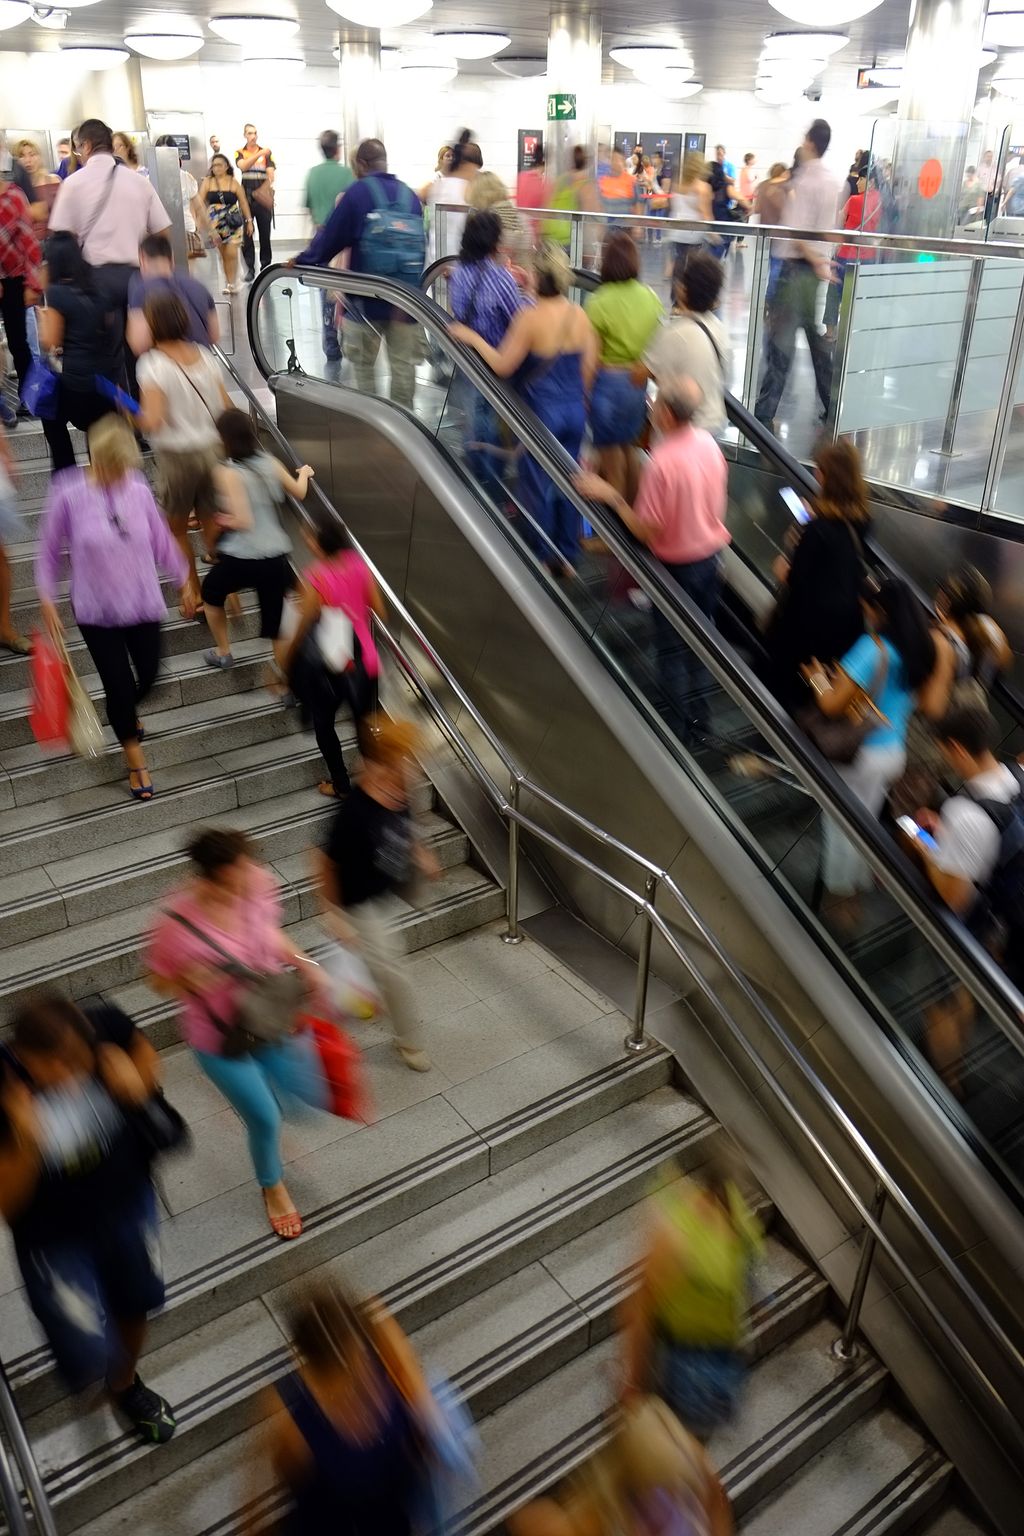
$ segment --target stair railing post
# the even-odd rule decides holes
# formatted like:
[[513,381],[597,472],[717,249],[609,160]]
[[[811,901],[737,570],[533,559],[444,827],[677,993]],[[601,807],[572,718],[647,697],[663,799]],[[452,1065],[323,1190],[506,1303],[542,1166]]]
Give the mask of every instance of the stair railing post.
[[508,865],[506,901],[507,929],[501,936],[503,942],[510,945],[522,944],[522,936],[519,931],[518,916],[519,882],[519,822],[516,814],[519,810],[520,780],[514,775],[510,778],[510,797]]
[[654,906],[659,878],[650,873],[645,880],[645,906],[642,910],[642,924],[638,954],[633,1023],[632,1031],[625,1037],[624,1046],[627,1051],[637,1053],[644,1051],[651,1044],[645,1035],[645,1022],[649,982],[653,927],[650,909]]
[[[866,1227],[857,1269],[850,1297],[846,1319],[841,1335],[833,1342],[832,1353],[837,1359],[849,1363],[858,1359],[861,1350],[855,1339],[869,1278],[877,1241],[875,1233],[870,1227]],[[876,1183],[871,1212],[872,1217],[876,1223],[880,1223],[886,1200],[886,1192],[882,1183]]]

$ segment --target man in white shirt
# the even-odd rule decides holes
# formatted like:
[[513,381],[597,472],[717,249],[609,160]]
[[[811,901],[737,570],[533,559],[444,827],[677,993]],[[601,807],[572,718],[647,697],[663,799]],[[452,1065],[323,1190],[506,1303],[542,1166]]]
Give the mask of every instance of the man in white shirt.
[[940,899],[986,940],[1004,938],[1004,969],[1019,988],[1024,980],[1024,932],[1014,932],[1015,908],[1023,903],[1013,893],[1014,881],[1010,865],[1014,859],[1021,861],[1020,889],[1024,893],[1024,821],[1020,820],[1024,787],[1024,766],[1001,763],[994,754],[995,724],[985,704],[955,705],[935,729],[939,746],[964,787],[945,802],[940,813],[918,811],[916,821],[934,839],[935,847],[914,838],[908,841]]
[[[126,364],[124,338],[129,282],[139,266],[139,248],[145,236],[155,234],[170,235],[170,220],[149,177],[137,175],[114,159],[111,129],[98,118],[84,121],[74,137],[82,170],[62,182],[49,221],[49,231],[66,230],[77,236],[85,258],[93,270],[93,283],[111,316],[111,338],[114,363],[119,375]],[[127,359],[127,377],[130,391],[135,394],[134,361]]]
[[[798,331],[803,330],[811,356],[823,420],[827,414],[831,393],[832,371],[831,349],[815,322],[819,283],[833,280],[830,242],[795,239],[774,241],[773,253],[783,260],[766,320],[763,368],[755,411],[756,418],[772,430],[792,364]],[[802,148],[800,167],[793,178],[785,218],[790,228],[805,230],[832,230],[835,226],[840,184],[821,161],[830,143],[831,131],[829,123],[817,118],[810,126]]]

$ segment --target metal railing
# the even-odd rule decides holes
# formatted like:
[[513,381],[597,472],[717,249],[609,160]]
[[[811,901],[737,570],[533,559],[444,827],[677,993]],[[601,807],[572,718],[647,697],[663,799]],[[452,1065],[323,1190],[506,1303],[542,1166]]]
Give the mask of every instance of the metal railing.
[[[1004,1447],[1017,1459],[1024,1455],[1024,1428],[996,1385],[882,1228],[883,1198],[899,1212],[981,1324],[1006,1363],[1024,1379],[1024,1355],[921,1217],[916,1207],[853,1121],[666,870],[584,817],[525,775],[399,598],[367,560],[389,606],[496,757],[507,776],[508,789],[498,783],[387,625],[378,621],[378,632],[406,683],[414,690],[436,727],[508,826],[510,867],[518,870],[520,833],[526,833],[629,902],[642,920],[636,979],[633,1027],[624,1045],[631,1050],[646,1049],[645,1020],[653,935],[657,933],[715,1014],[863,1223],[864,1244],[859,1274],[852,1289],[846,1323],[834,1349],[841,1358],[850,1358],[876,1244],[880,1247],[966,1371],[975,1388],[994,1415]],[[792,1097],[691,957],[674,925],[657,908],[658,896],[666,897],[760,1020],[797,1075],[870,1174],[876,1191],[871,1207],[862,1200],[853,1183]],[[522,809],[524,792],[596,844],[631,862],[644,876],[644,891],[635,890]],[[249,401],[254,416],[294,465],[296,459],[284,435],[226,359],[222,360]],[[506,887],[507,938],[519,938],[518,881]],[[325,510],[345,526],[334,505],[313,480],[311,486]],[[297,515],[309,517],[300,504],[295,504]]]
[[[10,1536],[57,1536],[57,1524],[29,1442],[4,1368],[0,1363],[0,1500]],[[15,1480],[14,1467],[16,1466],[21,1489]]]

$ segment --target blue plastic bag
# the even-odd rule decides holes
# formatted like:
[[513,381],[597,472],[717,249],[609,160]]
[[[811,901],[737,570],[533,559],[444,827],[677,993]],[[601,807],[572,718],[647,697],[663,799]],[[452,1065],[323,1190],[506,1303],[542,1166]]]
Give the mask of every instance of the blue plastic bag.
[[475,1425],[459,1394],[449,1381],[439,1376],[431,1376],[429,1384],[436,1411],[424,1428],[428,1443],[429,1481],[423,1492],[416,1527],[435,1536],[442,1536],[452,1528],[457,1515],[480,1490],[477,1462],[480,1452],[480,1441]]
[[21,402],[31,414],[42,420],[54,420],[57,414],[59,387],[59,377],[49,365],[41,359],[33,358],[24,382],[21,393]]

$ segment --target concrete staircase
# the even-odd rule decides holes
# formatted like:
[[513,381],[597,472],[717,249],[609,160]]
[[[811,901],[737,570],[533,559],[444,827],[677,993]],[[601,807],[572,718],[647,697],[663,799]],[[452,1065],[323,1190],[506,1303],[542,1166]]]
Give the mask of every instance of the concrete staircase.
[[[460,1387],[481,1427],[482,1491],[458,1521],[457,1536],[486,1536],[526,1498],[559,1483],[603,1438],[616,1380],[615,1309],[632,1284],[647,1203],[655,1190],[704,1161],[719,1132],[713,1118],[677,1084],[671,1057],[657,1045],[638,1059],[621,1053],[626,1023],[607,994],[532,941],[512,950],[498,941],[502,895],[425,782],[416,793],[423,831],[444,867],[422,908],[396,904],[434,1069],[414,1075],[394,1056],[385,1022],[359,1028],[374,1105],[365,1125],[311,1113],[285,1129],[286,1178],[307,1221],[303,1239],[283,1245],[268,1230],[237,1119],[178,1042],[173,1011],[142,979],[142,948],[155,903],[182,876],[185,829],[200,820],[247,828],[280,878],[290,932],[314,953],[321,941],[307,859],[331,809],[313,789],[321,767],[314,744],[260,688],[266,649],[248,630],[232,674],[211,673],[199,659],[207,631],[168,614],[165,672],[145,720],[157,799],[145,806],[130,801],[116,743],[96,762],[42,756],[26,729],[27,663],[0,659],[0,1019],[35,986],[52,981],[80,999],[101,995],[124,1005],[163,1053],[165,1087],[193,1126],[194,1149],[159,1170],[168,1307],[154,1322],[141,1374],[176,1405],[179,1431],[165,1448],[144,1448],[95,1396],[67,1397],[29,1311],[8,1243],[0,1247],[0,1350],[62,1530],[96,1536],[232,1536],[272,1529],[282,1504],[263,1453],[263,1389],[288,1370],[287,1307],[306,1277],[325,1270],[385,1299],[427,1363]],[[885,1368],[868,1354],[852,1367],[832,1360],[828,1286],[783,1231],[773,1229],[755,1287],[748,1328],[755,1367],[738,1421],[711,1442],[744,1529],[761,1536],[879,1536],[928,1525],[931,1536],[970,1536],[980,1530],[951,1502],[951,1466],[892,1401]],[[31,535],[46,481],[38,435],[16,433]],[[27,629],[34,613],[29,545],[15,552],[18,618]],[[97,687],[72,630],[72,655],[91,692]]]

